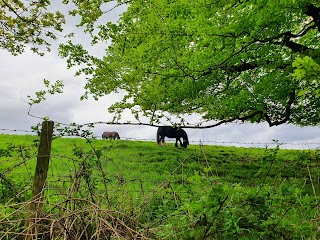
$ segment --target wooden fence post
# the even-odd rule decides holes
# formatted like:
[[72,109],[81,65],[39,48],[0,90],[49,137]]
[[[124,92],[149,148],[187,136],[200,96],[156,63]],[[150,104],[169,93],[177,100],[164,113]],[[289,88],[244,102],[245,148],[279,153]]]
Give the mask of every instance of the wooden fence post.
[[41,217],[41,212],[43,204],[43,191],[46,182],[49,164],[50,155],[54,124],[53,121],[44,121],[42,124],[42,128],[40,137],[40,141],[38,149],[38,153],[35,173],[32,190],[32,199],[30,205],[30,209],[29,219],[26,223],[27,230],[27,234],[26,239],[36,239],[38,234],[39,226],[38,228],[37,222]]

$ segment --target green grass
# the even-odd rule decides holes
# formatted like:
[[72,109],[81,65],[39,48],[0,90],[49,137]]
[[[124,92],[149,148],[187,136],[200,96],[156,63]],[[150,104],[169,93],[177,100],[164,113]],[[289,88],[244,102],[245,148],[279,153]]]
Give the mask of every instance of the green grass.
[[[316,239],[320,237],[317,231],[319,182],[320,177],[319,166],[320,155],[317,150],[308,151],[228,147],[191,145],[186,149],[175,148],[171,142],[165,147],[158,146],[153,142],[117,140],[93,140],[89,142],[79,138],[59,138],[53,140],[46,193],[45,211],[54,212],[52,206],[72,198],[87,199],[102,207],[121,212],[125,215],[132,215],[143,227],[145,234],[151,234],[152,238],[183,239],[264,239]],[[37,136],[0,135],[0,166],[1,180],[0,184],[1,204],[5,207],[8,201],[21,202],[31,199],[31,188],[37,154]],[[7,207],[1,208],[4,213],[12,211]]]

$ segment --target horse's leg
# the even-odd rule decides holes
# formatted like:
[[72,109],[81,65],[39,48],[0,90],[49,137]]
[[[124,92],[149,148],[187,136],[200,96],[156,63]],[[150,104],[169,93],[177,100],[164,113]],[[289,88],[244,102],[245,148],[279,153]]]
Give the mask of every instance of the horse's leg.
[[178,139],[180,142],[180,139],[176,138],[175,147],[178,147]]
[[166,142],[165,141],[165,136],[160,136],[161,147],[162,146],[167,146]]
[[179,138],[180,146],[181,148],[183,145],[181,139],[182,138]]
[[159,142],[162,147],[164,144],[164,137],[162,136],[160,136]]

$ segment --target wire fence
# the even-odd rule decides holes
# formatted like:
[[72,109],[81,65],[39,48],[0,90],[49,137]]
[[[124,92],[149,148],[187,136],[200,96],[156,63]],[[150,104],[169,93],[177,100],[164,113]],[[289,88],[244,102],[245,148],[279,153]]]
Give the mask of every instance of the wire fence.
[[[81,155],[82,160],[75,156],[57,154],[51,153],[50,172],[52,178],[51,183],[54,182],[59,183],[60,187],[54,186],[50,186],[50,181],[47,189],[53,189],[61,191],[66,188],[62,183],[70,182],[74,178],[73,174],[75,173],[80,161],[87,161],[86,158],[89,159],[94,155],[86,156]],[[13,150],[18,153],[16,156],[1,160],[2,166],[7,165],[8,167],[1,169],[1,174],[0,178],[7,181],[6,175],[15,174],[15,172],[24,175],[30,184],[33,177],[33,165],[28,163],[35,160],[37,156],[37,149],[33,146],[26,146],[23,148]],[[132,183],[139,185],[144,185],[151,184],[155,186],[161,185],[164,180],[154,180],[154,177],[144,176],[143,179],[138,176],[124,176],[121,169],[119,169],[112,159],[111,159],[106,156],[102,164],[107,165],[113,164],[115,171],[105,173],[112,179],[115,179],[121,185]],[[198,145],[203,146],[204,143],[210,143],[214,145],[220,145],[225,146],[229,144],[231,146],[240,145],[244,145],[248,146],[253,145],[260,145],[264,147],[262,148],[278,145],[293,144],[291,143],[281,143],[277,142],[259,143],[231,142],[217,141],[189,141]],[[124,138],[124,140],[133,141],[155,141],[155,139],[143,138]],[[59,168],[62,166],[68,169],[69,174],[61,176]],[[72,138],[65,138],[70,140],[66,144],[66,149],[73,145],[74,145]],[[319,146],[320,143],[306,143],[304,144],[310,146],[310,145]],[[141,189],[137,190],[131,190],[129,192],[141,193]],[[118,192],[124,190],[112,189],[111,192]],[[111,143],[118,140],[103,140]],[[294,143],[298,146],[303,146],[304,143]],[[154,190],[150,189],[145,191],[145,193],[151,192]],[[139,157],[136,159],[131,159],[131,161],[138,161]],[[124,156],[122,161],[128,161]],[[168,139],[168,142],[175,142],[173,140]],[[120,152],[117,158],[121,158]],[[21,130],[11,130],[15,132]],[[26,132],[26,129],[21,131]]]
[[[189,139],[189,142],[193,144],[212,145],[230,146],[243,147],[255,147],[260,148],[280,146],[280,148],[289,149],[316,149],[320,147],[320,142],[310,142],[305,140],[289,142],[282,142],[275,140],[271,142],[257,142],[225,141],[209,140],[201,139],[197,140]],[[0,133],[7,134],[13,133],[30,134],[36,134],[35,131],[22,129],[15,129],[1,128]],[[121,138],[122,140],[137,141],[149,141],[153,142],[157,139],[153,138],[147,138],[127,137],[122,135]],[[101,139],[101,135],[91,135],[96,139]],[[172,139],[166,138],[166,142],[173,142],[176,140]],[[70,135],[65,137],[81,137],[78,135]]]
[[15,132],[20,133],[18,132],[25,133],[31,133],[29,134],[33,133],[34,135],[34,131],[30,130],[17,129],[13,129],[3,128],[1,130],[0,128],[0,132],[5,133],[10,133]]

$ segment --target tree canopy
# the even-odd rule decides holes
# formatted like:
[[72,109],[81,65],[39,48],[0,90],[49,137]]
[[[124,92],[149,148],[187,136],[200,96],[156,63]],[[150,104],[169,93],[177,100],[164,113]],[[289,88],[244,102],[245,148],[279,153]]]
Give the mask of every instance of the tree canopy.
[[72,14],[82,16],[81,26],[86,26],[86,31],[92,35],[92,43],[112,41],[110,45],[106,44],[105,55],[102,59],[92,56],[80,45],[76,45],[71,42],[60,47],[60,55],[67,58],[68,66],[87,64],[77,74],[85,73],[88,79],[85,97],[91,96],[98,98],[113,92],[124,91],[125,95],[121,102],[115,104],[109,109],[119,115],[125,109],[130,109],[136,117],[147,116],[152,124],[167,115],[199,114],[204,121],[217,120],[218,124],[235,121],[267,122],[271,126],[287,123],[299,125],[318,125],[320,121],[320,87],[319,83],[320,65],[320,3],[316,0],[198,0],[139,0],[117,1],[118,5],[126,4],[127,8],[116,23],[109,22],[98,25],[95,21],[102,15],[101,4],[111,1],[93,0],[79,4]]

